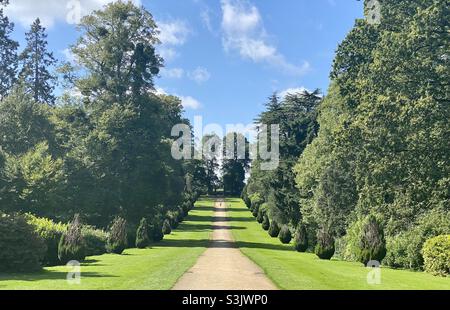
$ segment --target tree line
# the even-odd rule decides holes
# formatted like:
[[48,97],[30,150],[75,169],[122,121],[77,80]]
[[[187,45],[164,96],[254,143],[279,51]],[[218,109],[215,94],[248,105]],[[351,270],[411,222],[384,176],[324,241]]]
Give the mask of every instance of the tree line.
[[[450,85],[449,7],[447,1],[381,1],[381,23],[372,23],[359,19],[337,50],[331,74],[332,83],[325,98],[307,92],[290,95],[280,101],[276,95],[270,98],[266,111],[260,115],[258,122],[278,124],[282,127],[280,141],[281,166],[270,173],[259,169],[260,160],[252,163],[251,176],[241,196],[267,230],[273,226],[272,235],[279,236],[280,227],[286,226],[290,229],[279,237],[287,242],[292,239],[281,236],[295,233],[297,249],[315,251],[323,258],[330,258],[334,255],[344,259],[362,261],[377,260],[388,266],[417,269],[424,268],[435,273],[448,273],[449,236],[437,237],[450,234],[449,185],[450,152],[448,119],[450,115],[449,103]],[[424,246],[429,239],[434,248]],[[366,5],[367,14],[371,9]]]

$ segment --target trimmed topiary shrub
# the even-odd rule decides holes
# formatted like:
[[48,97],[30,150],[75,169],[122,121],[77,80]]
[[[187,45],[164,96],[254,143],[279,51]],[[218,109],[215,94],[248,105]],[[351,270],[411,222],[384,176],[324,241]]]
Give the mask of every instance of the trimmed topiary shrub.
[[426,241],[422,250],[424,261],[424,265],[425,271],[434,275],[445,276],[450,276],[450,235],[442,235],[430,239]]
[[262,227],[265,231],[268,231],[270,227],[270,220],[267,214],[265,214],[263,218]]
[[61,263],[65,264],[73,260],[80,261],[84,260],[86,256],[85,249],[85,245],[82,233],[82,227],[79,215],[77,213],[72,221],[69,225],[67,232],[62,235],[59,243],[58,252],[58,256]]
[[169,220],[166,219],[163,224],[163,226],[162,230],[164,235],[168,235],[171,234],[172,231],[171,226]]
[[108,238],[106,246],[107,253],[122,254],[127,246],[127,237],[126,220],[120,217],[116,217],[112,222],[110,226]]
[[46,252],[46,246],[44,240],[34,231],[34,227],[28,223],[24,217],[19,215],[8,215],[0,213],[0,272],[20,272],[37,271],[42,267],[41,263]]
[[108,234],[104,231],[91,226],[84,225],[82,228],[82,234],[84,242],[85,248],[85,256],[94,256],[101,255],[106,253],[106,245],[108,237]]
[[280,228],[277,222],[273,220],[270,225],[268,232],[269,235],[274,238],[278,237],[280,230]]
[[292,235],[290,230],[288,226],[287,225],[283,225],[280,231],[278,236],[280,241],[284,244],[288,244],[290,243],[292,239]]
[[[253,213],[255,210],[259,210],[259,207],[263,204],[264,200],[263,199],[259,193],[254,193],[254,194],[250,196],[250,209]],[[256,217],[257,215],[257,213],[252,214]]]
[[358,260],[365,265],[370,261],[374,260],[375,261],[381,262],[386,255],[386,242],[384,236],[384,232],[381,224],[374,215],[369,215],[363,222],[362,228],[359,236],[359,240],[358,244],[357,251],[355,255]]
[[142,218],[138,227],[136,234],[136,242],[135,240],[136,247],[141,249],[145,248],[150,244],[148,223],[146,218]]
[[302,224],[300,224],[297,229],[294,240],[294,244],[296,251],[301,252],[306,252],[306,251],[308,248],[308,240],[306,227]]
[[324,230],[320,230],[317,235],[317,243],[315,249],[315,254],[321,259],[323,259],[330,260],[333,256],[335,252],[335,244],[334,239],[330,233]]
[[265,211],[261,208],[258,212],[257,218],[256,218],[258,223],[262,224],[264,220]]
[[68,225],[60,223],[56,223],[49,219],[43,218],[39,218],[31,214],[25,214],[24,216],[27,222],[28,223],[33,226],[34,230],[45,242],[47,249],[42,262],[44,266],[55,266],[60,264],[60,261],[58,257],[58,249],[60,241],[62,236],[67,230]]
[[150,227],[149,235],[151,239],[152,242],[159,242],[163,240],[164,236],[162,229],[163,229],[161,221],[155,220]]

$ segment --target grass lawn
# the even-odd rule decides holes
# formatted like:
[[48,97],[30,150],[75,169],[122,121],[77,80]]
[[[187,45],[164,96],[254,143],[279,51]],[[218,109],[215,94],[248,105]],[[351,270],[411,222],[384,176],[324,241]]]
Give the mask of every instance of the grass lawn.
[[450,277],[445,278],[437,277],[421,272],[416,272],[404,270],[396,270],[385,268],[381,268],[381,285],[368,285],[367,280],[368,269],[357,263],[334,260],[328,261],[318,259],[314,254],[298,253],[292,249],[292,245],[284,245],[276,238],[271,238],[256,221],[240,199],[227,199],[227,202],[232,204],[227,215],[231,218],[230,226],[234,227],[233,234],[242,252],[262,268],[275,284],[281,289],[298,290],[346,289],[355,290],[365,290],[380,289],[389,290],[396,289],[401,290],[450,289]]
[[57,289],[61,290],[72,289],[82,290],[109,289],[129,290],[133,289],[156,290],[166,290],[171,288],[175,283],[188,269],[194,265],[197,259],[206,249],[212,228],[214,199],[203,199],[197,203],[196,207],[182,224],[161,242],[147,249],[127,249],[123,255],[116,255],[108,254],[100,256],[88,257],[81,267],[81,285],[69,285],[66,279],[69,268],[64,266],[46,268],[41,272],[29,274],[0,274],[0,289],[25,289],[36,290]]

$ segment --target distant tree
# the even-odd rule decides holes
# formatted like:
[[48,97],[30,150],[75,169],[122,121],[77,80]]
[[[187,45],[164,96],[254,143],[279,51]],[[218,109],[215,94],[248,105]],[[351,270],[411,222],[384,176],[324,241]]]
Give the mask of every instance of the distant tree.
[[39,18],[33,22],[30,31],[26,35],[27,46],[21,54],[19,58],[21,69],[19,77],[26,86],[27,90],[31,93],[35,101],[41,103],[54,104],[55,100],[53,93],[55,86],[56,78],[49,70],[52,66],[56,65],[56,60],[53,55],[53,53],[47,50],[47,35],[45,31],[46,29],[42,26]]
[[219,164],[218,152],[217,148],[221,149],[222,145],[219,137],[213,133],[209,135],[205,135],[202,139],[203,151],[203,159],[204,167],[206,174],[206,181],[207,191],[209,195],[213,195],[219,186],[220,181],[218,176]]
[[[223,181],[224,193],[227,194],[236,196],[240,195],[245,185],[246,172],[250,165],[249,150],[249,144],[246,138],[242,134],[234,133],[229,133],[224,139],[223,146],[224,144],[224,158],[222,168]],[[240,151],[243,154],[239,154],[239,149],[237,148],[242,148]],[[243,159],[241,155],[243,155]]]
[[[11,33],[13,32],[14,24],[9,21],[8,17],[4,15],[4,9],[0,7],[0,101],[8,94],[16,80],[16,78],[18,63],[17,49],[19,45],[18,43],[10,38]],[[7,4],[4,0],[1,5]]]

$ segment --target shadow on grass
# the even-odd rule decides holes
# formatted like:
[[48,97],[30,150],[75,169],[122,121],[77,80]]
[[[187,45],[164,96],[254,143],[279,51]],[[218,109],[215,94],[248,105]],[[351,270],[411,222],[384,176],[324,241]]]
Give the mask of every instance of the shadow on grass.
[[294,249],[292,247],[281,245],[260,243],[248,242],[232,242],[223,240],[219,240],[213,241],[204,239],[202,240],[193,240],[188,239],[184,240],[165,240],[158,244],[153,245],[155,246],[162,247],[171,247],[194,248],[248,248],[261,249],[281,251],[291,251]]
[[[67,279],[68,272],[62,271],[58,271],[42,270],[42,271],[31,273],[11,273],[7,274],[5,273],[0,274],[0,281],[12,280],[15,281],[23,281],[30,282],[46,280],[63,280]],[[81,272],[81,278],[115,278],[119,276],[107,274],[102,274],[95,272]]]
[[223,217],[204,216],[198,215],[190,215],[190,216],[186,218],[186,222],[224,222],[228,221],[245,222],[250,222],[254,221],[254,218],[250,217],[231,217],[233,218]]
[[200,231],[217,230],[228,230],[233,229],[238,230],[242,230],[246,229],[246,227],[238,226],[220,226],[212,224],[196,224],[184,223],[182,227],[188,231],[184,231],[186,232],[196,232]]

